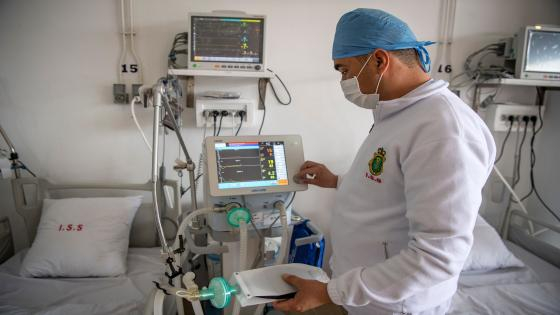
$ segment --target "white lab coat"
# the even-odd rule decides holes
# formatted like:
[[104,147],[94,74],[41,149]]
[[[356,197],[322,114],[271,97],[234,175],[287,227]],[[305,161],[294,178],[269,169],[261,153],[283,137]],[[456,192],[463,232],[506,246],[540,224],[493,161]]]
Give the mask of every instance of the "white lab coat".
[[447,82],[431,80],[399,99],[380,102],[374,112],[375,126],[360,148],[348,172],[339,178],[330,230],[333,249],[331,264],[333,278],[328,285],[329,295],[333,302],[343,306],[352,314],[379,314],[384,312],[413,313],[430,312],[447,304],[456,290],[459,275],[473,242],[473,229],[481,201],[481,191],[491,171],[495,156],[495,143],[489,130],[476,113],[447,88]]

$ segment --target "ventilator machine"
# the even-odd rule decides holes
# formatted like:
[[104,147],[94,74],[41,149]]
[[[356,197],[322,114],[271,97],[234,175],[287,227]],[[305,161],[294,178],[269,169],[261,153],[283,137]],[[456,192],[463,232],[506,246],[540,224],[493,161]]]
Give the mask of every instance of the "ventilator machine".
[[[306,279],[313,279],[325,282],[329,279],[320,268],[303,264],[285,264],[290,242],[290,225],[303,219],[292,211],[291,202],[296,192],[307,190],[307,185],[298,183],[294,178],[304,161],[302,138],[296,135],[244,136],[216,136],[206,137],[203,144],[203,185],[204,207],[197,207],[195,168],[175,119],[165,120],[166,115],[173,115],[173,102],[176,102],[177,85],[174,79],[162,78],[154,86],[140,88],[140,96],[136,100],[153,104],[154,112],[152,154],[152,183],[156,194],[161,175],[159,169],[158,138],[165,121],[174,129],[186,161],[177,160],[174,169],[185,170],[189,173],[192,209],[181,221],[175,241],[171,244],[167,243],[160,220],[161,205],[155,204],[156,221],[167,269],[167,282],[156,282],[152,300],[146,310],[153,309],[153,314],[160,314],[164,295],[172,295],[190,301],[196,314],[204,314],[201,302],[209,300],[215,311],[228,307],[227,314],[250,314],[241,308],[253,306],[249,313],[261,312],[265,303],[288,298],[294,294],[296,289],[282,281],[281,274],[290,273]],[[204,287],[195,282],[197,265],[206,265],[210,279]],[[297,240],[299,245],[319,242],[323,237],[318,229],[312,226],[317,233],[306,238]],[[187,261],[191,272],[183,273],[183,267]],[[281,239],[275,250],[273,238]]]

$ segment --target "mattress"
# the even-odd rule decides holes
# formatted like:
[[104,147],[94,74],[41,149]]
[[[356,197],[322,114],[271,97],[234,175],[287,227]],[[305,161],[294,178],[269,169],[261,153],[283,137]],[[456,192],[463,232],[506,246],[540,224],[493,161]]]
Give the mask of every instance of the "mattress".
[[548,314],[555,315],[560,314],[560,270],[520,247],[510,242],[506,242],[506,246],[511,250],[514,255],[525,263],[526,267],[522,268],[513,268],[482,272],[468,272],[461,275],[457,292],[454,296],[448,314],[517,314],[521,315],[532,314]]
[[[109,278],[26,278],[19,275],[19,268],[27,250],[21,251],[0,266],[0,314],[96,314],[143,314],[144,306],[153,287],[152,281],[159,281],[164,272],[164,266],[161,262],[158,248],[130,248],[127,259],[127,275]],[[166,301],[166,309],[172,311],[174,300],[169,297]]]

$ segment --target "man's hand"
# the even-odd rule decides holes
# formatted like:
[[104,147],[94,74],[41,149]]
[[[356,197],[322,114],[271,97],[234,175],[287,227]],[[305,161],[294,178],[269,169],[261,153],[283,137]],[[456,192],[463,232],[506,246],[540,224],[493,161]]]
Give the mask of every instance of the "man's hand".
[[283,280],[289,284],[297,288],[298,290],[294,298],[287,300],[273,303],[274,308],[280,311],[287,311],[304,312],[308,310],[316,308],[322,305],[332,303],[327,290],[327,285],[328,284],[313,280],[307,280],[291,275],[283,275]]
[[338,176],[334,175],[325,165],[311,161],[306,161],[301,167],[299,173],[295,175],[296,182],[304,184],[311,184],[327,188],[337,188]]

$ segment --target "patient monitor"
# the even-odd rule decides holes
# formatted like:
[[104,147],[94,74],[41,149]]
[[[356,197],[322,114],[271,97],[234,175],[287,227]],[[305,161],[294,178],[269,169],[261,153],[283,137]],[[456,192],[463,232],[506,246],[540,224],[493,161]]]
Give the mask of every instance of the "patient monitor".
[[233,71],[264,71],[266,67],[265,58],[265,16],[248,14],[242,12],[222,11],[208,13],[189,13],[189,58],[188,67],[191,69]]

